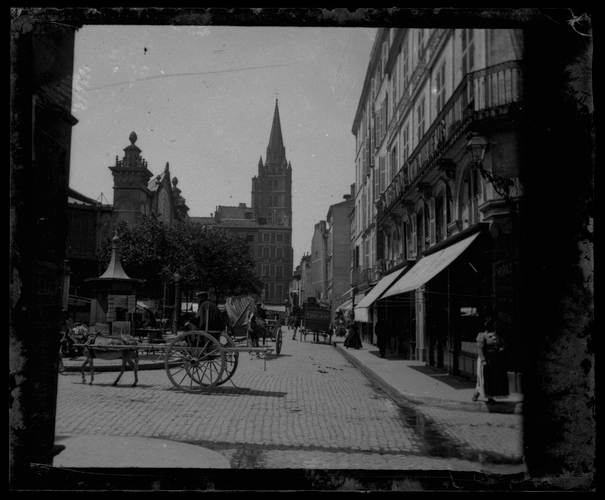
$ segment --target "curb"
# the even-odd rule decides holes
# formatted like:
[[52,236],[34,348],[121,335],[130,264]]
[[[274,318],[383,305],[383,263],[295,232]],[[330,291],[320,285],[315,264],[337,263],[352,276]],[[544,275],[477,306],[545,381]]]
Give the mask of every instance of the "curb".
[[387,382],[374,371],[366,366],[354,356],[350,354],[342,347],[334,343],[334,347],[352,364],[358,369],[372,382],[378,386],[398,405],[407,405],[411,404],[433,406],[448,409],[460,410],[474,412],[497,413],[507,413],[522,414],[522,402],[498,402],[489,406],[483,402],[468,402],[445,400],[440,398],[424,397],[420,397],[410,394],[402,393]]

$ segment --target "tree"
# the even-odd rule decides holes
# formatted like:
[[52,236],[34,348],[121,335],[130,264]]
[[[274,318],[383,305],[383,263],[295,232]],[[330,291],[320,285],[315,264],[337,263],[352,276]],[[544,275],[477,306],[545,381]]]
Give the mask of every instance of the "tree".
[[[155,217],[143,217],[132,227],[122,222],[117,227],[121,259],[125,271],[134,278],[146,279],[147,294],[158,297],[164,280],[170,280],[177,271],[181,276],[182,286],[192,289],[214,288],[220,296],[235,294],[260,293],[263,284],[256,274],[248,243],[242,238],[233,235],[220,228],[204,226],[186,221],[167,226]],[[100,260],[106,265],[111,255],[111,240],[107,240],[102,247]]]

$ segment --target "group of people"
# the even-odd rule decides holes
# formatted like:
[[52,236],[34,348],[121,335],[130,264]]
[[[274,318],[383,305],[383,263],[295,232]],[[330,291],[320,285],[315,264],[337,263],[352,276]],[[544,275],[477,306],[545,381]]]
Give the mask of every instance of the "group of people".
[[[504,345],[502,340],[495,330],[493,320],[489,318],[484,321],[482,330],[478,334],[476,338],[477,359],[476,363],[476,387],[472,398],[474,402],[480,398],[485,399],[489,405],[494,402],[494,397],[508,395],[508,385],[504,355]],[[222,331],[227,323],[227,318],[210,299],[208,292],[201,292],[197,294],[199,299],[197,316],[188,320],[188,328],[215,331]],[[353,314],[346,318],[341,314],[336,317],[332,327],[333,333],[339,336],[345,334],[344,348],[359,349],[363,347],[358,325],[355,321]],[[250,312],[248,320],[248,333],[253,346],[258,346],[258,340],[262,330],[266,325],[266,315],[261,304],[257,302]],[[384,321],[378,320],[375,327],[380,358],[385,358],[388,341],[388,329]],[[293,331],[293,341],[302,326],[302,316],[294,311],[287,319],[286,323]]]

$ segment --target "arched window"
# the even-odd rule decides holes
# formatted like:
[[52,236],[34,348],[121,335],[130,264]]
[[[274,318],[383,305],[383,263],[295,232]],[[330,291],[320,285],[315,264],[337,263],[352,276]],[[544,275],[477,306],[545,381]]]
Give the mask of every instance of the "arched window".
[[441,241],[444,237],[444,194],[442,190],[435,198],[435,238],[436,242]]
[[421,254],[423,249],[424,237],[424,215],[422,207],[416,215],[416,253],[418,259]]
[[460,203],[459,212],[463,227],[478,223],[480,219],[479,205],[481,204],[481,197],[483,188],[480,174],[476,169],[465,173],[460,189],[460,193],[459,197]]
[[426,249],[430,246],[430,225],[431,213],[429,204],[425,202],[423,210],[424,216],[424,227],[423,231],[424,239],[424,244],[423,248]]
[[479,172],[475,169],[472,173],[471,178],[472,179],[471,186],[471,201],[472,219],[472,223],[478,223],[480,219],[479,216],[479,209],[481,193],[481,177]]

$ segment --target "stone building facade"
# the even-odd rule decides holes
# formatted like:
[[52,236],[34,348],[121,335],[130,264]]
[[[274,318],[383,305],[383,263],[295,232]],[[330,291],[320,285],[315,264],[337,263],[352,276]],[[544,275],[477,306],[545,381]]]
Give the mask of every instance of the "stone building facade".
[[75,300],[80,293],[80,289],[84,279],[96,276],[101,271],[98,254],[103,243],[109,240],[117,224],[122,221],[132,226],[143,215],[155,215],[166,224],[170,225],[177,221],[184,221],[188,219],[188,207],[178,187],[178,178],[171,176],[168,162],[161,174],[154,176],[148,168],[147,162],[141,155],[141,149],[135,144],[138,138],[134,131],[129,136],[130,144],[124,148],[124,154],[121,160],[116,156],[115,164],[109,167],[114,179],[114,197],[113,204],[105,204],[90,198],[70,188],[68,195],[67,213],[68,219],[68,233],[66,254],[70,275],[70,293]]
[[484,317],[495,316],[499,330],[506,338],[514,367],[514,352],[520,345],[515,333],[517,303],[514,290],[518,262],[515,228],[521,191],[518,177],[521,142],[515,124],[520,116],[522,93],[521,61],[523,40],[519,29],[392,29],[378,30],[352,130],[356,138],[356,175],[353,280],[359,290],[371,291],[356,309],[356,317],[364,322],[369,340],[374,341],[372,326],[380,315],[390,326],[392,348],[400,354],[455,373],[474,374],[474,339]]

